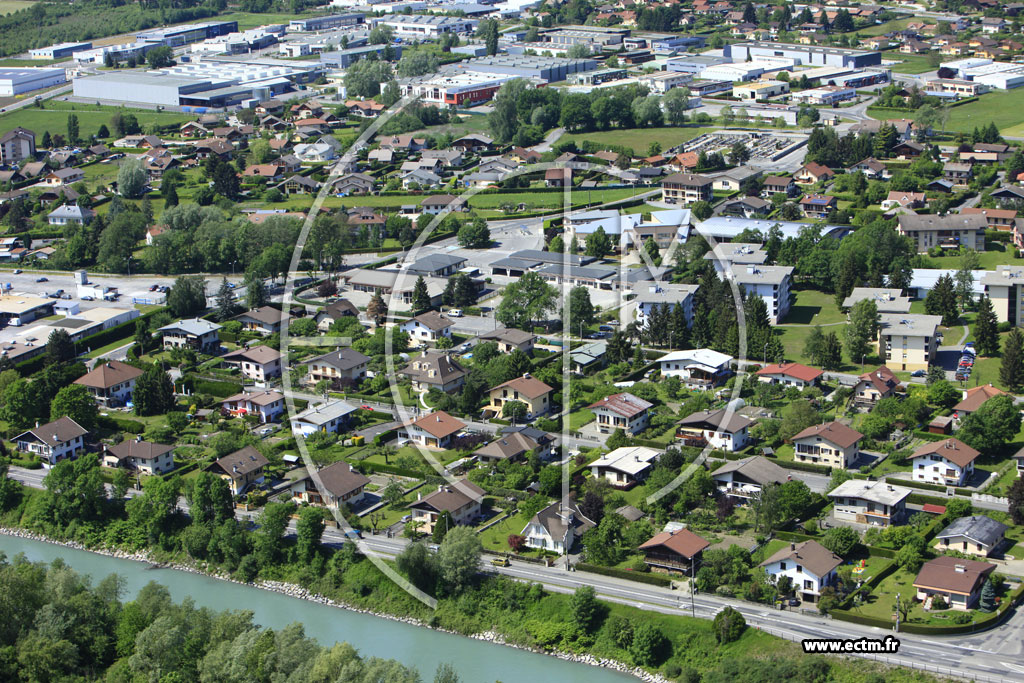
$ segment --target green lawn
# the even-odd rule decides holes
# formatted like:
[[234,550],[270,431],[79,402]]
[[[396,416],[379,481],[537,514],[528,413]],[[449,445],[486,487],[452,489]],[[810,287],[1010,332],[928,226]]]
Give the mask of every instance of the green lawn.
[[818,291],[809,289],[796,292],[795,300],[782,324],[819,325],[826,325],[841,322],[846,322],[847,317],[837,306],[833,295]]
[[[495,194],[477,194],[469,199],[470,208],[483,209],[495,209],[504,204],[516,204],[523,203],[529,208],[547,208],[556,209],[562,207],[566,200],[563,192],[533,192],[526,192]],[[575,188],[571,194],[571,203],[586,202],[608,202],[629,198],[642,191],[635,188],[623,188],[586,190]]]
[[[1016,257],[1012,248],[1008,248],[1005,243],[995,242],[986,242],[986,251],[978,252],[979,262],[979,269],[995,270],[998,265],[1011,264],[1017,265],[1024,264],[1024,260]],[[948,269],[958,269],[960,265],[960,256],[943,256],[938,258],[925,257],[928,261],[927,268]]]
[[[916,574],[899,569],[882,580],[880,584],[862,604],[851,608],[851,612],[888,620],[894,616],[896,594],[899,592],[901,601],[914,598],[917,592],[913,585]],[[946,610],[925,612],[919,602],[915,602],[908,615],[908,623],[943,625],[952,624],[952,616],[959,612],[955,610]],[[984,614],[972,609],[971,614],[979,617]]]
[[[71,103],[55,102],[51,100],[45,103],[45,108],[27,107],[11,112],[0,114],[0,128],[7,129],[21,126],[34,130],[41,139],[44,131],[49,131],[53,134],[66,132],[68,115],[72,112]],[[110,118],[118,108],[92,105],[77,104],[74,111],[78,118],[81,137],[86,138],[97,133],[101,124],[110,127]],[[153,123],[164,125],[179,125],[194,118],[182,113],[131,109],[144,131]]]
[[588,424],[597,418],[591,410],[584,408],[568,414],[568,422],[570,431],[577,431],[585,425]]
[[906,28],[907,25],[916,20],[912,18],[907,18],[903,19],[897,19],[859,29],[855,32],[862,37],[871,37],[878,36]]
[[649,146],[652,142],[657,142],[665,149],[681,144],[704,133],[721,129],[721,126],[685,126],[681,127],[659,127],[639,129],[619,129],[596,132],[563,135],[558,142],[570,140],[580,145],[585,140],[589,140],[601,145],[614,145],[632,148],[636,154],[646,154]]
[[495,524],[479,534],[480,539],[484,549],[500,552],[510,550],[507,543],[508,536],[514,534],[520,534],[529,522],[529,518],[524,513],[520,512]]
[[920,74],[937,69],[929,64],[927,55],[907,54],[903,54],[896,51],[883,52],[883,60],[899,61],[899,63],[895,64],[890,67],[894,72],[908,74]]
[[0,14],[6,15],[32,6],[37,3],[33,0],[0,0]]
[[1024,106],[1024,90],[1019,88],[1005,91],[994,91],[983,95],[976,101],[950,108],[950,115],[945,130],[971,132],[975,126],[980,127],[992,122],[1006,135],[1024,135],[1024,124],[1021,120],[1020,112]]

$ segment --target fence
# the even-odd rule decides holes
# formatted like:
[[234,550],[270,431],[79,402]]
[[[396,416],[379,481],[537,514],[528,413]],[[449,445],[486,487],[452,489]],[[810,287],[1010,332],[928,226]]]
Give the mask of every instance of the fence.
[[980,493],[971,493],[971,499],[972,503],[979,502],[983,502],[995,504],[1008,505],[1010,501],[1005,497],[998,497],[993,495]]

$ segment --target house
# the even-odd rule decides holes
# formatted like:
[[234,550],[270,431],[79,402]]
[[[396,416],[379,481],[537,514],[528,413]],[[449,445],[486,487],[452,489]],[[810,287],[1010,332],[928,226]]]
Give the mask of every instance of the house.
[[953,437],[941,441],[925,443],[913,452],[909,458],[913,465],[912,480],[948,486],[964,486],[974,472],[974,463],[981,453]]
[[261,383],[280,376],[282,371],[281,360],[281,355],[277,350],[265,345],[260,345],[243,349],[229,353],[222,357],[223,364],[232,367],[237,367],[241,375],[246,378]]
[[482,463],[495,463],[506,460],[512,461],[523,460],[531,453],[536,453],[541,460],[549,459],[553,453],[555,439],[553,435],[526,425],[504,427],[500,430],[495,440],[477,449],[474,453]]
[[989,399],[998,396],[1010,394],[995,387],[991,384],[987,384],[978,386],[965,390],[961,401],[953,407],[953,417],[959,420],[963,419],[968,415],[976,411]]
[[435,525],[445,512],[449,513],[455,525],[471,525],[480,515],[482,503],[486,491],[464,478],[451,484],[439,485],[437,490],[425,496],[421,494],[417,500],[409,505],[413,523],[418,525],[418,531],[432,535]]
[[948,162],[943,165],[943,178],[952,182],[956,185],[963,186],[967,185],[973,176],[973,165],[969,163],[955,162]]
[[63,204],[47,214],[47,220],[50,225],[67,225],[72,223],[76,223],[82,225],[88,225],[96,217],[96,212],[90,209],[71,204]]
[[274,164],[257,164],[248,166],[242,171],[242,178],[262,178],[266,180],[275,180],[282,174],[282,168]]
[[717,410],[699,411],[684,418],[679,422],[676,435],[687,446],[703,447],[709,444],[712,448],[729,452],[736,452],[746,447],[750,443],[749,429],[755,422],[728,408]]
[[853,165],[848,169],[852,172],[859,172],[869,179],[885,180],[890,178],[891,174],[886,166],[880,161],[871,157],[869,157]]
[[452,147],[468,152],[478,153],[492,149],[494,145],[494,140],[486,135],[478,134],[468,134],[456,140],[452,143]]
[[984,515],[976,515],[957,519],[937,535],[934,546],[939,552],[950,551],[955,551],[960,553],[987,557],[1002,546],[1005,540],[1005,533],[1009,527]]
[[379,147],[396,151],[405,151],[409,152],[418,151],[426,147],[426,138],[419,138],[415,137],[411,134],[403,134],[384,138],[380,140]]
[[759,381],[765,383],[796,387],[801,389],[818,385],[823,374],[821,370],[797,363],[789,363],[783,362],[766,366],[755,373]]
[[727,215],[737,215],[749,218],[764,216],[768,215],[772,209],[771,202],[759,197],[748,196],[744,196],[727,202],[723,205],[720,213]]
[[685,528],[674,531],[664,531],[657,534],[637,548],[644,554],[644,560],[651,572],[694,576],[699,569],[701,564],[703,551],[710,546],[709,542]]
[[398,437],[406,439],[414,444],[427,448],[440,450],[448,448],[456,435],[466,427],[464,423],[443,411],[437,411],[425,415],[414,421],[403,426],[398,433]]
[[424,198],[420,204],[424,213],[432,215],[437,215],[453,211],[462,212],[467,210],[467,204],[465,199],[457,196],[445,194],[446,195],[434,195]]
[[254,390],[246,389],[239,393],[231,396],[221,401],[221,410],[229,415],[234,416],[256,415],[261,424],[275,422],[285,409],[285,396],[280,390]]
[[1017,214],[1016,210],[1004,209],[969,207],[961,210],[961,215],[980,215],[984,216],[990,229],[1005,231],[1010,231],[1014,227]]
[[385,105],[371,100],[347,100],[344,106],[348,109],[348,114],[365,118],[375,118],[387,109]]
[[791,478],[787,471],[769,460],[761,456],[751,456],[740,460],[728,462],[712,472],[711,477],[715,481],[718,492],[745,501],[760,493],[763,488],[770,484],[783,484]]
[[412,342],[435,342],[442,337],[451,337],[452,321],[446,316],[435,311],[427,311],[401,324],[400,330],[408,334]]
[[570,351],[570,361],[572,372],[578,375],[584,375],[591,371],[604,367],[606,358],[607,346],[607,342],[591,342]]
[[70,185],[76,183],[85,179],[84,173],[81,169],[73,168],[63,168],[54,170],[45,175],[42,182],[47,186],[54,187],[62,185]]
[[775,194],[783,194],[789,197],[794,196],[798,191],[794,178],[786,176],[768,176],[764,178],[762,189],[762,198],[769,199]]
[[166,351],[173,348],[190,348],[198,352],[210,354],[216,353],[220,346],[219,331],[222,325],[198,318],[182,320],[162,327],[157,330],[162,333],[163,347]]
[[367,194],[373,191],[376,183],[373,177],[363,173],[348,173],[329,181],[332,192],[339,195]]
[[653,467],[661,452],[655,449],[641,446],[630,446],[616,449],[604,455],[590,464],[592,475],[598,479],[604,478],[615,487],[622,488],[630,488],[644,479]]
[[292,175],[277,185],[276,188],[287,194],[304,194],[316,192],[320,187],[320,183],[310,177],[299,175]]
[[861,374],[858,378],[858,382],[854,386],[852,395],[855,406],[859,408],[871,408],[881,399],[895,396],[896,391],[899,387],[899,382],[894,373],[888,367],[882,366],[875,370]]
[[21,433],[12,439],[20,452],[33,454],[39,457],[44,468],[54,467],[61,460],[77,458],[85,450],[84,438],[89,432],[69,417],[64,416],[56,420]]
[[760,564],[775,584],[779,577],[787,576],[791,579],[795,594],[804,602],[817,602],[823,588],[837,584],[838,580],[837,568],[843,564],[843,559],[814,540],[809,540],[798,543],[792,543],[776,552]]
[[669,204],[676,204],[689,205],[698,201],[710,201],[713,195],[713,179],[704,176],[690,173],[676,173],[664,178],[661,185],[662,191],[662,201]]
[[359,313],[359,309],[350,301],[346,299],[339,299],[328,304],[317,312],[314,319],[317,323],[318,329],[321,333],[327,332],[333,323],[345,317],[353,317],[358,319]]
[[891,151],[896,159],[905,160],[912,160],[918,158],[926,149],[924,144],[908,140],[896,144]]
[[925,607],[929,608],[934,597],[942,597],[950,608],[963,611],[971,609],[978,601],[983,586],[997,566],[990,563],[947,556],[941,556],[927,562],[922,566],[915,579],[913,585],[917,592],[917,599],[922,601]]
[[506,156],[510,159],[520,164],[541,162],[541,153],[516,146],[511,149]]
[[118,407],[126,405],[132,400],[132,396],[137,378],[143,374],[142,370],[117,360],[112,360],[98,363],[95,368],[78,379],[73,383],[85,386],[88,391],[101,406],[108,407]]
[[619,393],[607,397],[587,407],[596,414],[598,430],[603,434],[608,434],[620,428],[628,435],[634,435],[645,430],[649,423],[649,409],[654,405],[629,393]]
[[145,442],[140,436],[133,439],[127,439],[117,444],[110,445],[104,444],[101,459],[103,465],[107,467],[121,467],[151,476],[167,473],[174,469],[174,446]]
[[815,162],[812,162],[805,165],[798,170],[794,177],[795,182],[801,184],[811,184],[830,180],[835,177],[835,172],[828,168]]
[[911,209],[924,208],[927,204],[926,194],[922,192],[904,192],[890,191],[886,199],[881,202],[881,208],[886,211],[897,207]]
[[801,198],[799,202],[799,206],[805,217],[824,220],[828,217],[829,213],[837,209],[838,201],[834,196],[815,194],[810,194]]
[[412,360],[406,368],[399,372],[400,376],[408,377],[412,383],[412,389],[417,392],[423,392],[435,388],[445,393],[453,393],[462,387],[464,379],[468,373],[446,352],[428,349],[420,356]]
[[230,159],[234,148],[232,144],[224,139],[216,139],[202,140],[195,144],[196,156],[200,159],[205,159],[211,156],[216,156],[225,160]]
[[864,435],[837,421],[833,421],[809,427],[796,434],[792,439],[795,461],[824,465],[845,470],[857,461],[859,454],[859,444]]
[[293,434],[300,435],[307,437],[315,433],[329,433],[340,434],[342,430],[348,426],[352,415],[359,409],[343,400],[330,400],[326,402],[310,406],[304,410],[290,418],[291,427]]
[[233,453],[218,459],[206,468],[206,470],[226,480],[233,495],[240,496],[249,486],[262,484],[264,480],[264,469],[270,462],[253,446],[249,445]]
[[674,376],[679,377],[687,386],[707,389],[723,384],[732,373],[731,366],[734,359],[730,356],[710,349],[689,349],[691,350],[673,351],[658,359],[660,373],[665,377]]
[[938,329],[942,320],[940,316],[884,313],[878,316],[878,355],[890,364],[898,364],[901,371],[927,370],[936,358],[938,350]]
[[572,185],[572,178],[573,172],[571,168],[550,168],[545,171],[544,179],[546,187],[566,187]]
[[343,347],[337,350],[309,359],[304,362],[308,369],[307,383],[313,385],[321,381],[327,381],[332,388],[339,388],[343,385],[351,386],[366,376],[370,358],[350,347]]
[[15,165],[25,159],[31,159],[35,157],[36,151],[36,137],[33,131],[21,127],[17,127],[0,135],[0,164],[9,165]]
[[536,338],[535,334],[514,328],[501,328],[490,332],[482,334],[479,338],[481,342],[496,342],[500,354],[509,354],[516,349],[532,356]]
[[570,551],[577,540],[587,531],[595,526],[594,522],[583,515],[574,501],[567,498],[553,503],[540,511],[530,520],[520,534],[526,538],[526,547],[553,551],[559,554],[564,554]]
[[547,413],[550,408],[551,393],[555,390],[543,382],[527,374],[516,378],[489,389],[489,403],[485,410],[491,412],[497,417],[502,417],[505,404],[511,402],[520,402],[526,406],[526,414],[523,419],[529,421]]
[[459,271],[468,261],[465,257],[444,253],[426,255],[405,267],[405,272],[411,275],[442,278],[450,277]]
[[290,489],[293,502],[299,505],[304,504],[323,506],[336,511],[346,504],[350,508],[356,507],[363,501],[365,488],[371,479],[356,471],[348,462],[338,461],[292,483]]
[[836,520],[876,526],[889,526],[901,524],[907,517],[906,501],[912,492],[909,488],[891,485],[884,481],[870,481],[854,479],[845,482],[828,493],[834,504],[833,516]]

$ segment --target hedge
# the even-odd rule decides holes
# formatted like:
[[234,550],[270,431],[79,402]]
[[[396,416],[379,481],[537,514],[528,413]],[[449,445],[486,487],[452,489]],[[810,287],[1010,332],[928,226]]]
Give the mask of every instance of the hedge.
[[[894,562],[887,562],[879,571],[863,583],[862,587],[872,589],[876,587],[882,580],[894,572],[899,566]],[[848,609],[854,598],[854,594],[852,593],[843,601],[841,609]]]
[[942,441],[949,438],[949,435],[942,435],[915,429],[913,432],[914,437],[925,441],[932,442]]
[[222,381],[217,381],[202,379],[193,376],[189,378],[191,382],[193,391],[196,393],[208,394],[217,398],[226,398],[242,392],[244,386],[235,383]]
[[812,463],[806,463],[794,461],[775,460],[776,464],[786,469],[791,469],[829,475],[832,473],[832,466],[820,465]]
[[949,500],[950,499],[924,495],[917,493],[913,493],[907,498],[908,502],[916,504],[933,504],[940,505],[944,507],[948,504]]
[[100,424],[108,428],[135,434],[142,434],[145,430],[145,424],[140,421],[123,418],[113,415],[108,415],[99,417]]
[[607,576],[619,578],[664,587],[670,587],[674,581],[670,578],[658,574],[654,574],[628,571],[616,568],[606,567],[581,562],[572,566],[577,570]]
[[356,469],[360,470],[364,474],[380,472],[413,478],[420,479],[424,476],[422,472],[411,470],[394,465],[361,461],[355,464]]
[[930,491],[935,491],[945,493],[949,487],[942,485],[919,482],[903,479],[895,478],[888,481],[894,484],[911,488],[922,489]]

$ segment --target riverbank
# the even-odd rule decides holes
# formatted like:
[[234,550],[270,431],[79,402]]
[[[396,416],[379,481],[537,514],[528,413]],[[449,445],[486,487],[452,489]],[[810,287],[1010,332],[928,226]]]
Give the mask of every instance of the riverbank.
[[119,548],[91,548],[75,541],[61,541],[44,535],[18,528],[0,527],[0,534],[45,543],[113,558],[149,564],[152,569],[167,569],[189,573],[275,593],[327,606],[435,631],[556,658],[564,661],[598,667],[629,675],[648,683],[670,683],[662,676],[615,660],[600,658],[587,654],[578,654],[554,650],[548,651],[507,642],[500,633],[488,631],[469,635],[431,625],[419,619],[394,615],[347,604],[310,591],[299,585],[280,581],[260,580],[250,583],[242,582],[227,575],[182,562],[169,562],[156,559],[148,552],[129,552]]

